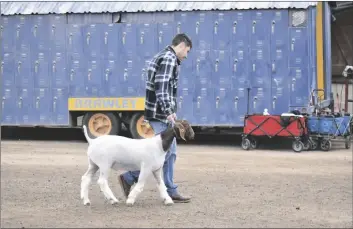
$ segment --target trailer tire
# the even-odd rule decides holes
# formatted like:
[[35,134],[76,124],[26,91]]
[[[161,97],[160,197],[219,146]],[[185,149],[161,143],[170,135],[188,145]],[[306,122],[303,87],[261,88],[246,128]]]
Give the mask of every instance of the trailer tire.
[[[87,112],[84,116],[82,121],[83,125],[86,125],[88,134],[90,138],[97,138],[98,136],[105,135],[119,135],[122,127],[120,118],[115,114],[111,112]],[[98,120],[98,125],[97,123]]]
[[149,138],[154,136],[154,132],[152,128],[149,124],[144,122],[144,114],[142,113],[135,113],[131,118],[130,120],[129,129],[131,136],[135,139],[142,139]]

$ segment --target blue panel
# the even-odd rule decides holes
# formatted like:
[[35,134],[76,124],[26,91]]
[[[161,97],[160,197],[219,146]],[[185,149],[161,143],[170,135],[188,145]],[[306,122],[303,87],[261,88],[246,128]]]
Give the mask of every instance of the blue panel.
[[96,86],[100,87],[102,83],[103,74],[102,70],[101,61],[96,59],[94,60],[89,60],[87,63],[86,77],[86,81],[88,86]]
[[81,56],[83,53],[83,45],[85,41],[86,41],[84,36],[83,35],[83,30],[80,25],[72,24],[74,25],[68,25],[66,30],[67,42],[66,41],[67,50],[73,55],[77,55]]
[[303,67],[307,68],[308,64],[308,44],[307,40],[308,36],[306,28],[291,28],[289,29],[290,33],[290,53],[289,66],[292,67]]
[[40,15],[35,15],[32,17],[31,32],[31,37],[30,35],[31,43],[31,50],[36,52],[40,52],[49,51],[50,47],[50,38],[49,34],[50,28],[50,21],[48,21],[48,17]]
[[175,15],[175,19],[176,25],[175,23],[176,29],[176,34],[180,33],[184,33],[188,35],[192,39],[193,43],[193,48],[198,47],[199,40],[196,37],[196,17],[194,13],[195,12],[176,12]]
[[50,23],[53,28],[53,25],[63,25],[68,24],[67,16],[69,15],[61,14],[63,15],[54,14],[52,15],[47,15],[45,16],[49,17]]
[[141,24],[137,25],[137,34],[138,38],[137,43],[137,52],[139,57],[144,58],[152,58],[156,53],[158,49],[157,28],[157,24],[150,24],[144,23],[146,24]]
[[66,34],[67,20],[66,15],[51,15],[49,16],[50,20],[50,29],[49,27],[50,33],[50,43],[51,47],[50,47],[52,52],[61,52],[66,49],[66,41],[69,41],[69,37],[70,33]]
[[198,12],[193,12],[195,15],[196,24],[195,27],[196,36],[192,39],[197,40],[196,44],[194,46],[196,50],[211,50],[211,47],[213,43],[214,25],[212,14],[212,11],[208,11]]
[[232,28],[233,23],[232,20],[232,14],[228,12],[215,12],[213,15],[213,27],[214,25],[213,32],[213,49],[218,50],[229,50],[231,38]]
[[121,30],[120,32],[121,26],[114,24],[109,24],[107,25],[103,24],[102,27],[102,31],[104,35],[103,40],[103,46],[102,51],[104,59],[113,60],[117,59],[120,55],[119,50],[120,50],[119,45],[120,43],[116,41],[118,39],[117,38],[121,37]]
[[50,90],[47,88],[36,88],[35,91],[35,116],[34,121],[36,124],[43,125],[49,125],[51,121],[50,119],[51,117],[51,102],[52,96],[51,98]]
[[38,53],[31,53],[33,54],[32,58],[33,66],[32,70],[34,78],[34,83],[35,87],[49,87],[50,83],[49,70],[49,57],[48,52],[42,52]]
[[232,45],[231,47],[232,51],[232,55],[231,62],[233,74],[233,81],[232,83],[237,89],[239,84],[243,86],[245,85],[249,86],[250,80],[249,76],[250,64],[249,59],[250,61],[250,55],[249,51],[251,26],[251,11],[242,10],[238,10],[233,14],[232,12]]
[[15,78],[15,62],[13,53],[3,53],[1,56],[1,68],[2,82],[2,86],[9,87],[14,86],[15,84],[14,80]]
[[231,122],[233,109],[230,109],[234,104],[233,96],[232,91],[230,88],[217,88],[215,91],[215,99],[213,100],[216,104],[214,112],[215,124],[218,125],[223,125],[228,124]]
[[212,70],[211,81],[213,85],[213,87],[218,88],[231,88],[232,70],[231,72],[230,63],[230,52],[228,51],[222,51],[224,50],[216,51],[214,49],[212,57]]
[[84,35],[83,39],[84,47],[84,53],[91,59],[98,59],[102,57],[102,48],[104,40],[104,35],[102,30],[102,26],[95,24],[90,24],[92,25],[87,25],[83,27],[83,31]]
[[16,21],[11,17],[1,16],[1,35],[2,43],[1,52],[10,52],[10,53],[15,51],[15,43],[16,29],[14,29],[16,26]]
[[290,96],[291,106],[307,106],[309,101],[309,97],[310,91],[308,84],[308,69],[304,68],[290,68],[290,72],[291,86],[290,90],[291,94]]
[[69,77],[70,86],[70,95],[73,96],[81,96],[85,95],[85,83],[88,76],[87,65],[87,61],[86,56],[82,55],[78,56],[70,54],[69,52],[68,61],[68,68],[67,73]]
[[17,101],[16,101],[18,106],[17,109],[17,124],[22,125],[30,125],[34,124],[35,120],[34,99],[33,94],[34,92],[32,88],[19,88],[18,90]]
[[76,14],[67,14],[68,20],[68,24],[88,24],[99,23],[103,24],[112,23],[113,18],[111,13],[80,13]]
[[272,106],[269,112],[274,115],[279,115],[284,112],[289,112],[290,94],[290,90],[289,84],[290,84],[288,60],[288,48],[289,50],[288,42],[289,38],[288,27],[288,10],[279,10],[274,12],[273,12],[271,28],[271,62],[272,84]]
[[67,89],[63,88],[57,88],[52,90],[52,112],[53,110],[52,117],[52,123],[55,125],[68,125],[69,123],[68,101],[68,93]]
[[328,2],[323,2],[324,14],[324,43],[324,52],[325,80],[325,98],[329,100],[332,88],[331,86],[332,84],[332,57],[331,40],[332,42],[331,33],[331,22],[332,14],[330,6]]
[[121,24],[121,36],[119,41],[120,43],[119,45],[121,48],[120,52],[122,57],[131,59],[137,52],[137,37],[138,39],[137,32],[137,25],[135,24]]
[[171,44],[172,40],[176,34],[176,23],[169,22],[167,23],[158,23],[158,49],[161,50],[165,48],[167,46]]
[[194,122],[196,124],[201,124],[212,125],[214,122],[214,113],[216,106],[216,101],[214,95],[214,89],[211,88],[203,87],[197,85],[195,89],[193,102]]
[[252,87],[258,87],[271,88],[271,77],[270,72],[268,67],[270,59],[270,51],[269,47],[270,39],[271,23],[269,19],[270,12],[260,11],[253,11],[252,18],[253,22],[251,26],[251,73],[252,77],[251,81]]
[[19,53],[16,55],[15,62],[15,77],[16,85],[19,86],[25,87],[30,86],[28,87],[33,87],[34,83],[33,82],[33,77],[31,67],[31,60],[29,55],[27,54],[29,53]]
[[248,111],[248,105],[251,106],[248,102],[248,91],[249,89],[240,85],[237,87],[232,89],[232,98],[230,98],[231,103],[229,108],[231,109],[231,114],[230,119],[232,124],[238,126],[243,126],[244,124],[244,118],[246,113],[247,115]]
[[15,36],[16,52],[19,53],[29,53],[30,51],[30,47],[31,41],[30,36],[31,38],[31,31],[32,23],[31,18],[26,15],[18,15],[20,16],[16,16],[16,29],[14,29],[16,34]]
[[17,114],[18,116],[17,110],[18,112],[17,103],[17,92],[13,87],[11,88],[2,88],[2,125],[15,125],[17,121],[16,118]]
[[196,77],[195,82],[197,82],[203,87],[211,87],[212,85],[211,76],[212,78],[212,73],[214,66],[212,60],[210,51],[202,50],[194,50],[195,54],[195,62],[194,67],[195,67],[194,71],[195,79]]
[[[182,64],[180,66],[179,76],[179,80],[178,82],[179,86],[177,87],[185,87],[189,88],[194,87],[196,79],[195,78],[196,74],[195,57],[196,55],[194,51],[191,51],[187,59],[183,60]],[[199,68],[200,70],[200,66],[199,64]]]
[[121,91],[120,89],[119,92],[120,92],[118,96],[135,96],[137,95],[139,90],[139,86],[135,84],[137,83],[135,82],[139,82],[140,80],[139,70],[141,70],[141,68],[139,68],[139,64],[136,57],[131,59],[128,59],[121,61],[121,64],[119,68],[119,74],[117,77],[119,78]]
[[263,113],[264,109],[268,109],[269,112],[271,108],[271,89],[269,88],[251,88],[250,93],[250,98],[249,105],[250,109],[250,114],[256,114]]
[[146,88],[147,74],[147,70],[149,65],[149,61],[151,61],[147,59],[143,61],[141,61],[138,63],[137,72],[137,77],[138,81],[135,82],[136,86],[140,87],[139,88],[139,90],[137,94],[138,96],[142,96],[144,97],[146,93]]
[[194,123],[193,108],[193,99],[194,89],[193,87],[185,88],[178,87],[178,93],[179,97],[177,100],[178,103],[177,116],[178,119],[185,119],[189,121],[187,122]]
[[70,71],[67,71],[67,66],[66,57],[65,53],[61,52],[55,52],[57,53],[52,53],[50,67],[49,65],[49,70],[51,77],[51,81],[52,81],[51,85],[54,87],[63,87],[68,86],[69,82],[68,77],[69,72],[71,72],[71,68]]
[[119,70],[118,68],[119,64],[117,60],[107,60],[103,63],[105,63],[105,66],[103,70],[102,74],[104,74],[104,85],[105,83],[104,90],[104,96],[112,97],[116,97],[118,93],[119,89],[120,91],[118,76],[119,78]]

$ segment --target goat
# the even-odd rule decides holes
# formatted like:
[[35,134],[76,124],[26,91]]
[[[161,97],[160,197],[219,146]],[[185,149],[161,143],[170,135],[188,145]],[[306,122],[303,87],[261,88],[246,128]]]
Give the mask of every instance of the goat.
[[84,133],[89,145],[87,150],[88,162],[88,169],[81,179],[81,197],[84,205],[90,205],[90,201],[88,195],[88,190],[92,180],[93,175],[100,169],[99,178],[97,182],[106,199],[113,205],[119,202],[109,187],[108,182],[108,176],[110,169],[117,170],[140,170],[140,174],[137,183],[131,191],[126,201],[126,205],[131,206],[134,204],[137,197],[143,190],[146,181],[150,174],[153,173],[161,198],[165,205],[172,205],[173,201],[166,191],[167,189],[162,178],[162,174],[166,153],[170,147],[175,137],[184,141],[194,139],[195,134],[192,128],[186,120],[181,121],[177,120],[173,126],[169,125],[167,129],[159,134],[150,138],[142,139],[132,139],[127,137],[112,135],[105,135],[92,139],[88,135],[86,125],[83,126]]

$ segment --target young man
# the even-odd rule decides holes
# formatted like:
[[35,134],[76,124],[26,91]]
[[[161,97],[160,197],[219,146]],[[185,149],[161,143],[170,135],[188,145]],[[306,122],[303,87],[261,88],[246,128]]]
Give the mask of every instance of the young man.
[[[172,45],[167,47],[154,56],[149,65],[148,70],[148,78],[146,84],[146,96],[144,117],[153,129],[156,135],[167,129],[168,123],[170,122],[174,122],[176,118],[176,110],[177,106],[176,97],[178,83],[179,65],[187,56],[192,46],[192,41],[186,34],[177,34],[172,41]],[[164,179],[168,193],[175,203],[180,202],[186,203],[190,201],[190,198],[181,196],[177,191],[177,185],[173,183],[174,165],[176,158],[176,140],[174,139],[171,147],[167,153],[165,162],[163,167]],[[137,183],[140,171],[129,171],[119,176],[119,181],[126,197],[128,197],[131,187],[136,181]]]

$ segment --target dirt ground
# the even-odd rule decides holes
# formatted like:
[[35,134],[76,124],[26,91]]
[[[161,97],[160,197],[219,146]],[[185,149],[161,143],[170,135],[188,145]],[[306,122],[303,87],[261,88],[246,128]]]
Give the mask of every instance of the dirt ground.
[[91,187],[90,195],[91,207],[83,206],[80,196],[80,179],[87,167],[86,151],[87,144],[81,140],[71,141],[17,140],[13,139],[1,141],[1,227],[35,227],[39,228],[50,227],[211,227],[331,227],[339,228],[352,226],[352,149],[348,150],[336,145],[330,152],[312,151],[296,154],[288,146],[272,150],[268,147],[263,147],[257,150],[243,151],[238,144],[231,142],[210,144],[210,140],[179,145],[176,165],[175,180],[182,194],[192,196],[192,202],[187,204],[176,204],[168,207],[163,205],[156,190],[154,180],[151,179],[133,207],[127,207],[116,178],[119,172],[112,171],[110,177],[110,185],[114,193],[121,202],[116,206],[112,206],[104,200],[95,179]]

